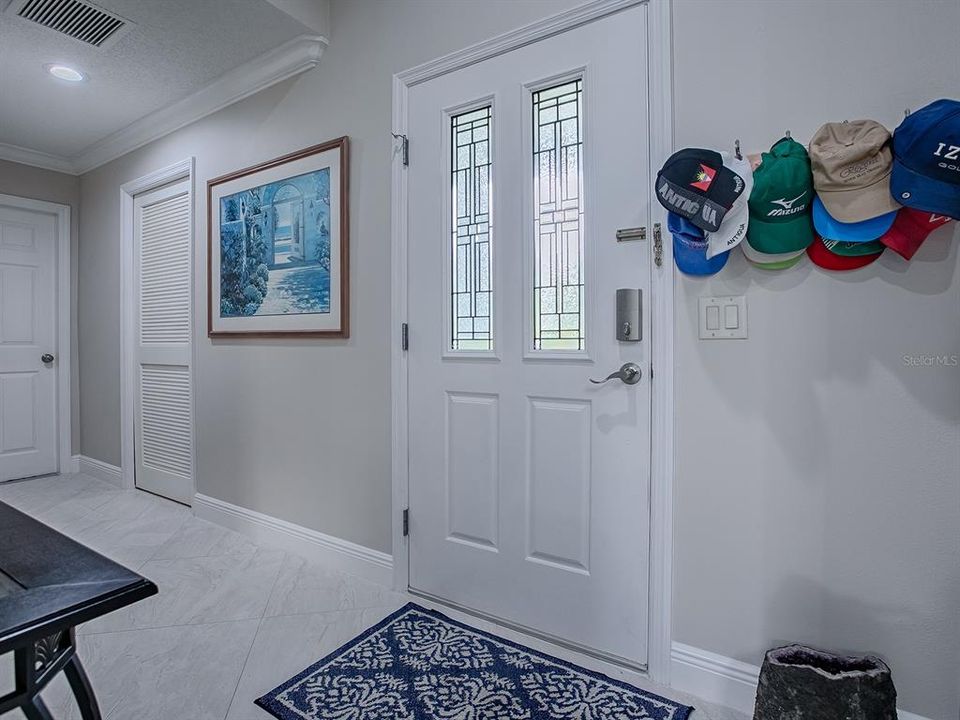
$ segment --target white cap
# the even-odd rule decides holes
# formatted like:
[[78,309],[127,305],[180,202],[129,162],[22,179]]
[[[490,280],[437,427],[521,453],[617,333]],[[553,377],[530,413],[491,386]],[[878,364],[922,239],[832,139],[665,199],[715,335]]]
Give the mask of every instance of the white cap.
[[748,260],[755,264],[762,265],[780,263],[784,263],[795,259],[806,253],[805,249],[783,253],[764,253],[755,249],[748,240],[741,244],[741,248]]
[[725,215],[717,232],[705,234],[708,245],[706,255],[708,259],[727,251],[741,243],[747,234],[749,218],[749,207],[748,202],[753,186],[753,173],[751,163],[745,156],[740,159],[725,151],[720,151],[724,166],[730,169],[742,178],[745,184],[743,192],[739,195],[731,208]]

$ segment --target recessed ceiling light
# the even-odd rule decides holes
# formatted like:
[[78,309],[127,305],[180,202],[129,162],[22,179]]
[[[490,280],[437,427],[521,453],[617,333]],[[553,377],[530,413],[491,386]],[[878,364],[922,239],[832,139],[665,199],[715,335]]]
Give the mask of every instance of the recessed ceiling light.
[[81,72],[71,67],[60,64],[52,64],[45,66],[48,73],[58,79],[70,82],[83,82],[87,77]]

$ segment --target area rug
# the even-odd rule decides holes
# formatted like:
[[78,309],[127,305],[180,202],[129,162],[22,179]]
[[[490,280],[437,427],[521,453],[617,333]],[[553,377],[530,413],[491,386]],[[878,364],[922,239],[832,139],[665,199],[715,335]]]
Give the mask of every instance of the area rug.
[[630,685],[476,629],[411,603],[256,701],[257,705],[281,720],[630,720],[640,719],[685,720],[694,708],[642,691]]

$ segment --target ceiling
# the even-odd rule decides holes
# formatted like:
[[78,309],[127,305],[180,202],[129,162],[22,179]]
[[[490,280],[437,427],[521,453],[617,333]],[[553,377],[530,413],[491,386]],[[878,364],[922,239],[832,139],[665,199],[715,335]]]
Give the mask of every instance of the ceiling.
[[[134,27],[100,49],[8,13],[8,0],[0,1],[0,121],[0,145],[24,148],[70,162],[96,143],[198,91],[245,62],[251,61],[295,38],[311,34],[312,30],[265,0],[97,0],[97,5],[132,22]],[[89,79],[73,85],[47,75],[44,65],[59,62],[81,70]]]

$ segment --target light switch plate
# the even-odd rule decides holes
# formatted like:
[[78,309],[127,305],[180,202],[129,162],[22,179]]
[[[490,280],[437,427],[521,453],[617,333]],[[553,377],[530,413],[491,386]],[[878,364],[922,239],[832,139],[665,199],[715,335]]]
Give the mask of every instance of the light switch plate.
[[745,296],[722,296],[718,297],[699,297],[699,338],[703,340],[724,339],[747,339],[747,312]]

